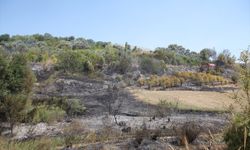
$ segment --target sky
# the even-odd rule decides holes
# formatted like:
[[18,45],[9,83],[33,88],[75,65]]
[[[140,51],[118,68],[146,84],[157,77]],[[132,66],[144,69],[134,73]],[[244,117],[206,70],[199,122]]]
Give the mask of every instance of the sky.
[[214,48],[218,53],[228,48],[237,58],[243,49],[247,49],[250,44],[250,0],[0,0],[0,34],[7,33],[11,35],[27,35],[39,33],[41,34],[48,33],[54,36],[68,36],[83,37],[88,39],[92,39],[96,41],[109,41],[113,43],[122,44],[128,42],[129,44],[152,50],[158,47],[166,47],[170,44],[178,44],[193,51],[199,51],[204,48]]

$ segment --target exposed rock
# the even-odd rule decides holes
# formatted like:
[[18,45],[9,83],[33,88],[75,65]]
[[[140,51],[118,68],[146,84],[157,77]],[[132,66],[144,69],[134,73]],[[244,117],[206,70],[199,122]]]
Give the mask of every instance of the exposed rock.
[[40,81],[48,79],[50,75],[54,72],[54,68],[53,65],[47,64],[33,63],[32,65],[31,63],[31,68],[32,70],[35,74],[38,81]]
[[47,135],[49,136],[54,135],[61,134],[62,132],[62,126],[64,126],[64,124],[62,123],[55,124],[53,125],[49,125],[45,123],[39,123],[35,125],[27,125],[23,124],[19,126],[16,126],[13,131],[14,135],[14,139],[25,139],[38,136]]

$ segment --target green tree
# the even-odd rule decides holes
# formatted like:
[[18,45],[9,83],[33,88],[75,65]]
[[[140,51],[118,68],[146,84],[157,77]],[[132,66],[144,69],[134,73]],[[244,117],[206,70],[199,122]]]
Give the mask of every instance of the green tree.
[[13,54],[13,55],[9,57],[2,52],[0,52],[0,69],[1,73],[0,78],[0,108],[1,120],[7,120],[10,124],[11,133],[12,133],[14,125],[19,122],[23,121],[23,120],[26,116],[28,108],[29,107],[31,103],[29,97],[33,84],[34,80],[34,77],[30,69],[27,64],[27,60],[24,54]]
[[219,67],[232,67],[235,63],[235,57],[233,56],[231,56],[231,54],[229,50],[224,50],[223,52],[219,54],[216,61],[216,65]]
[[241,53],[240,60],[242,62],[241,67],[241,77],[240,77],[243,93],[241,94],[236,95],[235,99],[237,100],[237,101],[241,106],[242,111],[240,112],[235,113],[232,122],[231,126],[228,129],[225,134],[224,139],[228,145],[229,149],[229,150],[242,149],[246,150],[250,149],[250,64],[249,66],[250,60],[250,52],[247,50]]
[[0,42],[3,41],[9,41],[10,39],[10,38],[9,34],[4,34],[0,35]]
[[209,63],[211,58],[215,58],[216,54],[216,51],[208,48],[204,48],[206,49],[202,49],[200,52],[200,57],[202,61],[207,63],[208,61]]

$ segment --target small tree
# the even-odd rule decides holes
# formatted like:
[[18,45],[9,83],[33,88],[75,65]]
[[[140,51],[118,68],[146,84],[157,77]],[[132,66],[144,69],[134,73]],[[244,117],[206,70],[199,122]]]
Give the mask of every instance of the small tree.
[[28,66],[27,65],[27,61],[26,57],[22,54],[14,54],[13,56],[9,57],[1,52],[0,53],[0,63],[1,61],[0,67],[1,71],[0,80],[0,111],[1,117],[0,119],[5,120],[7,120],[10,124],[11,133],[13,133],[13,128],[16,123],[23,121],[27,113],[28,107],[31,104],[29,100],[29,94],[31,91],[33,84],[34,80],[33,75]]
[[11,133],[13,136],[13,129],[15,124],[24,120],[26,116],[27,112],[27,108],[29,107],[29,104],[31,104],[27,95],[19,94],[17,95],[7,95],[4,99],[4,103],[2,103],[2,109],[5,113],[5,116],[10,125]]
[[248,51],[243,51],[241,54],[240,61],[242,62],[241,67],[241,76],[240,78],[242,87],[241,88],[243,92],[244,93],[240,92],[241,94],[236,95],[235,99],[237,100],[237,101],[241,106],[242,111],[238,113],[234,114],[234,117],[231,126],[230,126],[225,134],[224,139],[228,145],[228,146],[230,150],[239,149],[243,149],[245,150],[250,149],[250,68],[249,64],[250,58],[250,52]]
[[109,86],[108,90],[109,96],[109,100],[108,98],[105,102],[105,106],[107,109],[109,114],[113,116],[116,124],[118,125],[117,116],[118,115],[119,115],[123,102],[123,100],[120,96],[121,92],[118,86],[114,84],[113,84]]
[[212,49],[206,48],[204,50],[203,48],[200,52],[200,59],[203,60],[201,61],[205,63],[210,62],[211,57],[212,58],[215,58],[216,54],[216,51]]

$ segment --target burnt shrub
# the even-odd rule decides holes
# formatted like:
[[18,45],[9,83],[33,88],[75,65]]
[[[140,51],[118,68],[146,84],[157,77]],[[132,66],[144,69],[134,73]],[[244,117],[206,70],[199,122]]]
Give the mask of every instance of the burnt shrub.
[[197,138],[201,131],[201,127],[197,124],[194,122],[188,122],[184,124],[182,128],[182,132],[184,136],[186,136],[188,143],[191,143]]
[[136,130],[135,133],[134,147],[136,148],[140,146],[142,144],[143,140],[145,140],[156,141],[158,137],[160,137],[162,134],[162,130],[158,129],[160,130],[156,129],[158,130],[152,130],[145,128],[141,130]]
[[187,143],[185,142],[191,143],[198,137],[201,131],[201,127],[196,123],[191,121],[192,122],[187,122],[182,125],[178,127],[177,127],[174,129],[177,135],[179,136],[180,142],[179,144],[181,145],[185,145]]
[[145,129],[141,130],[137,130],[135,134],[135,147],[140,145],[144,138],[145,139],[146,139],[150,137],[150,133],[149,130]]
[[73,144],[79,143],[82,139],[82,137],[80,137],[85,135],[85,128],[82,123],[76,120],[73,120],[71,124],[70,125],[63,128],[63,135],[65,147],[69,148],[72,147]]

